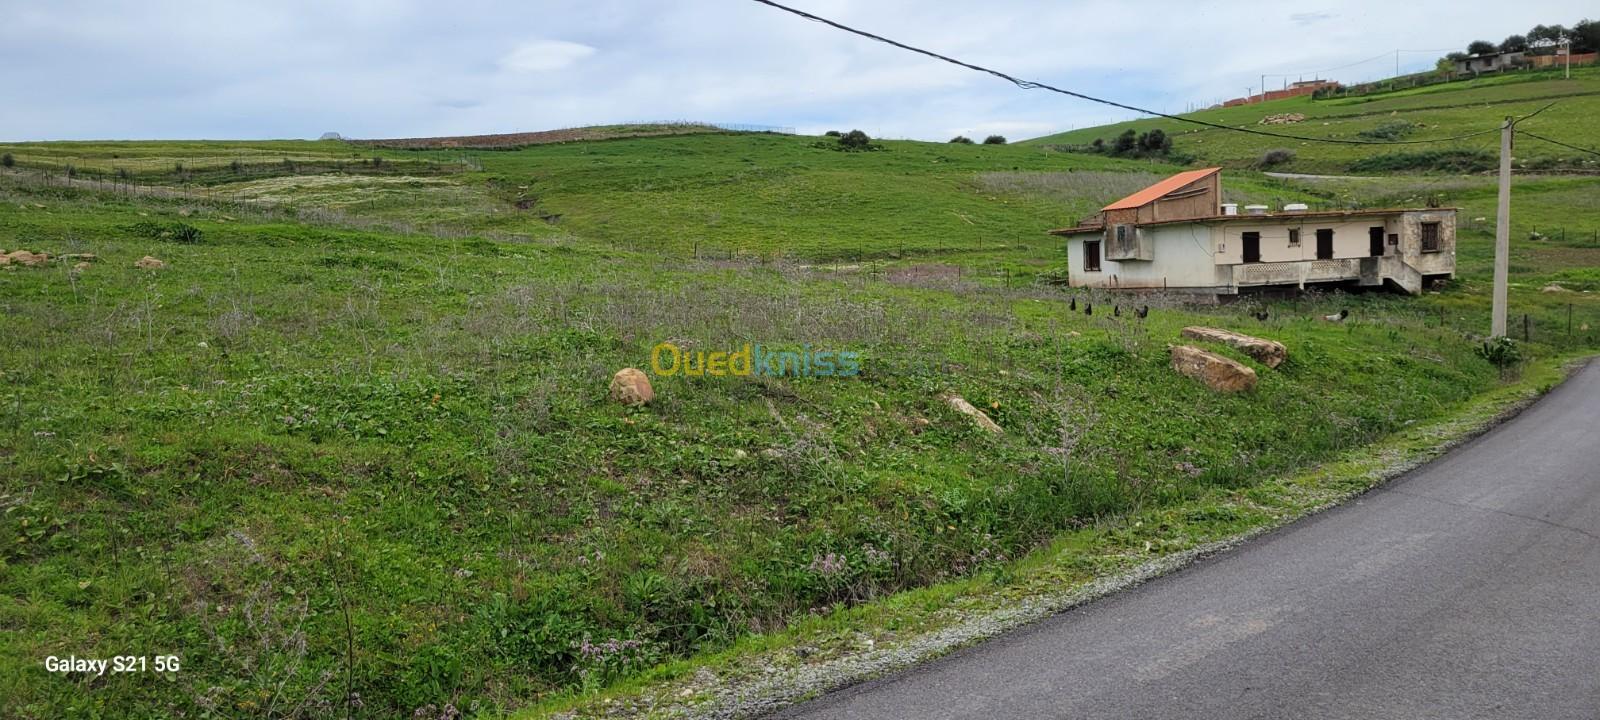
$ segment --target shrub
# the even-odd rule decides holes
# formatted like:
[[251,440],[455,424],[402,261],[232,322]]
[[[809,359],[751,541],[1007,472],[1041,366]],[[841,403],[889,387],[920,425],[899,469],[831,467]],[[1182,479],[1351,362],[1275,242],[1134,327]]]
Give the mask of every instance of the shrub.
[[230,171],[234,174],[241,174],[243,167],[241,161],[237,159],[230,161]]
[[1409,121],[1400,120],[1384,122],[1376,127],[1358,132],[1357,136],[1362,138],[1376,140],[1394,140],[1404,137],[1416,129],[1417,125]]
[[1165,154],[1171,150],[1172,144],[1171,139],[1161,129],[1153,129],[1139,136],[1137,143],[1140,150],[1152,154]]
[[824,133],[824,136],[829,137],[840,137],[842,132],[835,130],[829,130]]
[[1444,171],[1465,173],[1485,171],[1495,167],[1495,156],[1488,151],[1461,149],[1441,149],[1404,152],[1393,152],[1366,158],[1351,164],[1349,169],[1353,172],[1432,171]]
[[128,226],[127,230],[137,235],[150,239],[168,241],[186,244],[199,244],[203,238],[203,230],[182,222],[167,224],[145,221]]
[[1095,138],[1090,144],[1091,149],[1095,152],[1105,152],[1106,147],[1105,142],[1102,138]]
[[1279,148],[1270,150],[1262,154],[1256,164],[1259,167],[1272,167],[1284,164],[1292,161],[1296,158],[1293,150]]
[[872,145],[870,137],[862,131],[855,129],[839,136],[838,142],[841,147],[852,150],[862,150],[869,149]]
[[6,153],[0,156],[0,166],[4,166],[6,168],[11,168],[15,166],[15,159],[11,153]]
[[1136,149],[1137,145],[1137,136],[1133,129],[1126,130],[1115,139],[1112,150],[1113,154],[1121,155],[1126,154]]
[[1007,143],[1006,138],[1000,135],[990,135],[984,139],[983,144],[988,145],[1002,145]]
[[1522,361],[1523,355],[1517,343],[1509,337],[1499,336],[1485,341],[1477,351],[1480,356],[1498,368],[1503,372]]
[[969,145],[974,144],[974,141],[967,137],[962,135],[957,135],[948,141],[949,143],[958,144],[967,144]]

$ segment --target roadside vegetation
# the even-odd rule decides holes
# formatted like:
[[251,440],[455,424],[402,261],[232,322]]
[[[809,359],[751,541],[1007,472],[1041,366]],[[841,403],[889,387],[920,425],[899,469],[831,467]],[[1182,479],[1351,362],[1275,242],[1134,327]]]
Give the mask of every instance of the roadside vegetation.
[[[1243,502],[1219,511],[1214,498],[1248,496],[1301,469],[1459,409],[1520,371],[1484,349],[1492,177],[1285,179],[1231,170],[1224,183],[1230,200],[1346,206],[1437,201],[1461,206],[1460,282],[1423,298],[1330,294],[1204,306],[1065,290],[1059,242],[1044,234],[1177,168],[1162,161],[1061,152],[1040,145],[877,141],[874,152],[836,152],[837,139],[709,132],[536,145],[492,152],[387,149],[341,143],[61,143],[0,145],[17,165],[0,172],[0,249],[50,253],[50,262],[0,269],[0,514],[0,716],[485,716],[637,682],[659,666],[728,651],[848,614],[871,619],[884,599],[1006,577],[1044,547],[1075,576],[1189,545],[1118,531],[1120,519],[1168,516],[1173,527],[1235,529],[1254,517]],[[1594,179],[1519,178],[1517,240],[1512,313],[1530,315],[1529,360],[1594,350],[1600,315]],[[660,341],[711,351],[751,344],[861,352],[859,378],[655,377],[656,402],[628,409],[605,399],[613,371],[643,367]],[[1167,345],[1189,324],[1216,325],[1280,340],[1291,360],[1275,370],[1219,346],[1262,376],[1257,391],[1224,397],[1169,371]],[[43,656],[181,655],[182,672],[84,678],[43,673]],[[992,435],[948,407],[947,395],[964,397],[1004,429]]]

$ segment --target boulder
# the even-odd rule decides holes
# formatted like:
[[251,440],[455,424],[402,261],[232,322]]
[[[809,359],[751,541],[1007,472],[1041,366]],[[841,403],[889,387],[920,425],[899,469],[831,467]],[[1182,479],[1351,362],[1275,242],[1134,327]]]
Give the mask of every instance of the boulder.
[[1235,392],[1253,389],[1258,381],[1254,370],[1230,359],[1193,346],[1172,346],[1171,351],[1171,366],[1177,372],[1202,382],[1215,391]]
[[41,265],[48,261],[50,256],[46,253],[33,253],[24,249],[18,249],[9,253],[4,257],[8,258],[8,264],[13,263],[24,266],[31,267]]
[[645,373],[635,368],[625,368],[615,373],[610,384],[609,395],[612,400],[628,405],[642,405],[651,402],[654,397],[653,389]]
[[153,270],[164,268],[166,263],[158,259],[151,256],[145,256],[134,263],[135,268]]
[[1232,331],[1215,328],[1192,326],[1183,329],[1181,333],[1184,338],[1223,343],[1235,348],[1270,368],[1276,368],[1287,359],[1287,349],[1282,343],[1246,335]]
[[960,413],[967,416],[980,428],[994,434],[998,434],[1003,432],[1002,428],[998,425],[982,411],[972,405],[962,397],[955,395],[947,395],[944,400],[950,407]]

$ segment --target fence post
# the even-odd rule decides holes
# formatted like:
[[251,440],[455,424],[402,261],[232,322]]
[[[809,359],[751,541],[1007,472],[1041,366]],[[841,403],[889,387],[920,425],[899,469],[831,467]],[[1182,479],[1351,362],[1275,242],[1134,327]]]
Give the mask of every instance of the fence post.
[[1529,315],[1525,313],[1523,317],[1524,342],[1529,342],[1531,339],[1531,328]]
[[1568,312],[1567,335],[1570,340],[1572,333],[1573,305],[1574,303],[1569,303],[1568,308]]

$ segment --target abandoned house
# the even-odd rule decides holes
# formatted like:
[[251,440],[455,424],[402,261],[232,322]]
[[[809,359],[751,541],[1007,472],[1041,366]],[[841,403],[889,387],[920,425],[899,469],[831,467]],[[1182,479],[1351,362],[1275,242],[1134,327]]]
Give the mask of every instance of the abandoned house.
[[1108,205],[1074,227],[1049,231],[1067,239],[1069,282],[1074,287],[1132,290],[1166,289],[1218,295],[1234,295],[1256,289],[1343,284],[1365,287],[1391,287],[1416,295],[1427,281],[1455,276],[1455,209],[1448,208],[1311,211],[1303,204],[1288,204],[1276,212],[1262,205],[1222,204],[1220,167],[1182,172]]

